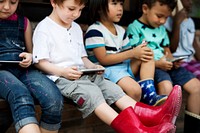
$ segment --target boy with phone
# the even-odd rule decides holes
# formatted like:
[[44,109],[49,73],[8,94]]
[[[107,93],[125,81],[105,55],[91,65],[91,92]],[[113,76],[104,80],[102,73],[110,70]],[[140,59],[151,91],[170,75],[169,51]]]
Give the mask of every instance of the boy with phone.
[[187,114],[190,114],[186,125],[190,123],[190,128],[196,130],[200,123],[200,119],[193,119],[193,114],[199,118],[200,110],[200,82],[193,74],[182,67],[180,67],[180,62],[171,62],[166,59],[171,59],[173,58],[172,54],[169,48],[170,44],[169,38],[164,26],[163,26],[167,19],[171,14],[173,10],[176,5],[176,0],[144,0],[142,4],[142,9],[143,13],[141,17],[137,20],[136,20],[128,26],[127,33],[130,38],[131,45],[139,44],[137,43],[145,38],[148,42],[148,46],[154,51],[154,58],[156,62],[155,79],[154,79],[158,86],[159,94],[166,95],[170,93],[173,88],[172,86],[175,84],[181,85],[184,90],[189,94],[188,96],[186,108]]

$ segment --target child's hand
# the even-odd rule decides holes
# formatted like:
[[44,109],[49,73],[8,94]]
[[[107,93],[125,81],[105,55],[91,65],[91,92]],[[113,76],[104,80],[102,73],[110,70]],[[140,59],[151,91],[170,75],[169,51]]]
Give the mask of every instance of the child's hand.
[[62,75],[64,77],[67,79],[72,80],[76,80],[80,78],[83,73],[79,71],[78,72],[78,67],[74,66],[65,68],[64,67],[64,71]]
[[159,65],[159,68],[166,71],[171,70],[173,67],[173,63],[166,60],[166,56],[164,56],[159,60],[157,61]]
[[18,56],[24,59],[19,63],[20,66],[26,68],[30,66],[32,62],[32,55],[33,54],[24,52],[22,53]]
[[179,24],[183,23],[181,22],[188,18],[188,11],[187,13],[186,9],[183,8],[183,9],[178,12],[175,16],[174,21],[175,22],[178,24]]
[[145,62],[151,60],[153,57],[153,51],[149,48],[145,46],[148,44],[145,43],[143,44],[142,44],[132,49],[133,50],[133,54],[134,58],[138,59]]
[[[95,68],[105,68],[103,66],[99,65],[95,65]],[[100,75],[104,73],[104,71],[98,71],[98,72],[96,73]]]
[[180,67],[180,65],[184,62],[181,60],[179,61],[177,61],[173,63],[174,68],[176,69]]

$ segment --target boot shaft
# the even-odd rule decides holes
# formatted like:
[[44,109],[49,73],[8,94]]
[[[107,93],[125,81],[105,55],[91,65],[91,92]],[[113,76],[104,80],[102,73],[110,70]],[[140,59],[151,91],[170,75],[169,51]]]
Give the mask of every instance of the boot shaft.
[[124,110],[115,118],[111,124],[111,127],[118,133],[169,133],[167,132],[174,133],[175,131],[175,126],[173,124],[169,123],[166,122],[166,123],[159,124],[152,127],[148,127],[142,124],[139,118],[135,113],[132,107],[129,107]]
[[165,95],[157,95],[157,94],[154,84],[154,80],[152,79],[144,79],[146,80],[142,80],[138,82],[141,87],[142,91],[142,93],[141,102],[145,103],[149,105],[153,105],[154,106],[162,104],[167,98],[167,96]]

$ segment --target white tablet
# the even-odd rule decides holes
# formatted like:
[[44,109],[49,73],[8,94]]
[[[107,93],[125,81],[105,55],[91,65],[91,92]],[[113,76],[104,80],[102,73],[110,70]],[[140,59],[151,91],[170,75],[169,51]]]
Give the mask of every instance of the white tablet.
[[0,60],[0,63],[20,63],[22,61],[10,61]]
[[85,68],[81,68],[78,70],[84,73],[82,74],[90,74],[103,71],[106,69],[104,68],[99,68],[89,69]]

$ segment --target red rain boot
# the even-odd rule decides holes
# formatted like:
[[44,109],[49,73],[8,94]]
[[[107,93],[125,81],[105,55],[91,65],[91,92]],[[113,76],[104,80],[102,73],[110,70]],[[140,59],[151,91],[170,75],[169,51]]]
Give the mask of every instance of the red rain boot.
[[179,113],[182,101],[182,94],[181,87],[177,85],[175,85],[173,89],[168,97],[168,98],[165,102],[165,103],[159,106],[154,107],[144,104],[140,102],[137,102],[134,108],[134,110],[136,114],[144,125],[147,126],[154,126],[163,123],[170,123],[175,124],[176,119]]
[[117,133],[174,133],[175,131],[175,126],[173,124],[169,123],[164,123],[151,127],[147,127],[142,124],[138,117],[135,113],[132,107],[129,107],[124,110],[112,121],[111,126]]

